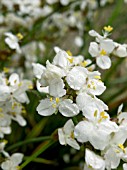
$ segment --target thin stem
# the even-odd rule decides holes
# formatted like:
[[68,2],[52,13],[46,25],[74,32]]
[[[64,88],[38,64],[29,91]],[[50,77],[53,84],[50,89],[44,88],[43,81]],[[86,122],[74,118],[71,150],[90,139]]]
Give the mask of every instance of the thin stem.
[[40,137],[29,139],[22,141],[19,142],[8,147],[7,148],[6,150],[9,151],[16,148],[29,143],[33,143],[42,141],[46,140],[50,140],[51,138],[51,136],[42,136],[44,137]]
[[44,145],[43,145],[34,153],[33,154],[33,155],[28,158],[25,162],[21,164],[20,168],[22,169],[23,168],[27,165],[37,157],[47,149],[55,143],[55,141],[51,140],[49,141],[44,143]]
[[[49,164],[56,165],[57,163],[58,162],[54,162],[54,161],[41,158],[36,158],[31,161],[33,162],[41,163],[45,164]],[[29,156],[25,156],[24,159],[25,160],[29,159],[31,157]]]

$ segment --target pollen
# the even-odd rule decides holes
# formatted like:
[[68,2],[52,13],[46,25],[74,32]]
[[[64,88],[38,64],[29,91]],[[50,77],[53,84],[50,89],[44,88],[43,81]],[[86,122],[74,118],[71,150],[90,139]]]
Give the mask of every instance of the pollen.
[[33,85],[30,84],[28,87],[29,89],[33,89]]
[[68,50],[66,51],[69,56],[72,56],[72,54],[70,50]]
[[[22,86],[22,82],[21,81],[18,85],[18,87],[21,87]],[[15,81],[15,83],[16,83],[16,82]]]
[[98,113],[97,109],[94,113],[94,117],[97,117],[97,111]]
[[58,104],[60,100],[59,98],[56,98],[56,103]]
[[100,53],[101,57],[102,56],[106,55],[106,52],[103,48]]
[[51,96],[50,99],[51,103],[53,99],[52,98]]
[[109,26],[105,26],[104,29],[106,32],[111,32],[113,29],[113,27]]
[[87,67],[85,66],[89,63],[86,61],[84,61],[79,64],[83,67]]
[[16,35],[20,41],[21,40],[23,39],[23,35],[20,33],[19,33]]
[[101,79],[101,77],[97,75],[98,76],[94,76],[95,79]]
[[70,63],[73,63],[74,60],[73,57],[69,57],[67,58]]
[[70,135],[73,140],[74,138],[74,132],[71,132],[71,135]]
[[125,153],[126,152],[124,147],[123,144],[119,144],[118,147]]

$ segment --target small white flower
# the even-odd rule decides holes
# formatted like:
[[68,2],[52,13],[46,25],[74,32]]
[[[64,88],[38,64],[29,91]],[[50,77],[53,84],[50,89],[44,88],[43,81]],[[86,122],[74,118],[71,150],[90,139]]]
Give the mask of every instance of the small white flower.
[[71,119],[67,121],[63,128],[60,128],[58,129],[59,141],[61,145],[66,145],[67,144],[76,149],[79,150],[80,148],[79,144],[78,144],[74,138],[74,125],[72,120]]
[[7,36],[5,39],[6,44],[12,49],[14,49],[19,53],[21,53],[21,50],[18,43],[19,40],[17,36],[13,35],[11,32],[7,32],[6,31],[5,36]]
[[53,98],[51,97],[50,99],[48,98],[40,101],[40,103],[37,108],[38,114],[42,115],[43,116],[49,116],[58,111],[59,110],[62,115],[66,117],[69,117],[76,116],[79,112],[78,106],[75,104],[73,104],[73,101],[69,99],[65,99],[59,98],[61,99],[57,98]]
[[127,45],[126,44],[122,44],[122,45],[115,42],[114,45],[115,43],[115,48],[113,52],[113,54],[119,57],[127,57]]
[[12,154],[12,156],[8,157],[6,161],[1,164],[1,168],[4,170],[17,170],[18,165],[22,162],[23,156],[23,154],[19,153],[16,153]]
[[86,68],[78,66],[73,67],[72,69],[68,74],[66,78],[66,80],[68,84],[72,89],[76,90],[80,90],[86,82],[87,74],[88,70]]
[[96,97],[94,95],[93,97],[85,93],[79,93],[79,94],[76,99],[76,102],[79,108],[83,113],[83,114],[86,118],[91,119],[91,113],[92,115],[96,112],[100,113],[103,112],[104,110],[108,110],[108,106],[102,101]]

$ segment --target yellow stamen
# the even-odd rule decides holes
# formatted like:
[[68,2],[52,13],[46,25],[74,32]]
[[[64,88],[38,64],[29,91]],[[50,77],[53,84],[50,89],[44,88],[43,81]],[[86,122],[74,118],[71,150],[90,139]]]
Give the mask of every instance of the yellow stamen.
[[28,87],[29,89],[33,89],[33,85],[31,83]]
[[20,41],[21,40],[23,39],[23,35],[20,33],[19,33],[16,35]]
[[60,100],[59,98],[56,98],[56,103],[58,104]]
[[69,57],[67,58],[70,63],[73,63],[74,60],[73,57]]
[[104,111],[100,113],[100,116],[104,119],[108,118],[108,116],[106,116]]
[[69,56],[72,56],[72,54],[70,50],[68,50],[66,51]]
[[3,69],[4,73],[9,73],[9,68],[5,67]]
[[6,83],[7,86],[9,83],[8,79],[5,79]]
[[119,144],[118,147],[125,153],[126,152],[124,147],[123,144]]
[[18,87],[21,87],[22,86],[22,82],[21,81],[18,85]]
[[51,103],[53,99],[52,98],[51,96],[50,99]]
[[105,31],[110,32],[113,30],[113,27],[109,26],[105,26],[104,29]]
[[97,109],[94,113],[94,117],[97,117],[97,111],[98,113]]
[[103,48],[100,53],[100,55],[104,56],[105,54],[106,56],[106,52]]
[[97,75],[98,76],[94,76],[95,79],[101,79],[101,77]]
[[86,61],[84,61],[79,64],[83,67],[87,67],[85,66],[89,63]]
[[74,138],[74,132],[71,132],[71,135],[70,135],[73,140]]
[[91,85],[89,84],[86,86],[89,88],[91,88]]

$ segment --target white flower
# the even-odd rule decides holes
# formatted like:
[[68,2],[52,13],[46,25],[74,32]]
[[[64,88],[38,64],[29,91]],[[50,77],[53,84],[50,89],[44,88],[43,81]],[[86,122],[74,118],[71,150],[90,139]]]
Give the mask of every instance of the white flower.
[[108,144],[110,140],[110,135],[113,131],[114,132],[118,131],[118,127],[116,123],[110,121],[108,115],[106,113],[102,112],[99,115],[99,117],[95,112],[94,115],[94,120],[92,117],[91,121],[89,120],[85,120],[78,123],[75,127],[74,133],[76,138],[78,141],[83,143],[88,141],[92,144],[95,149],[103,150]]
[[96,59],[96,62],[99,67],[103,69],[107,69],[111,67],[111,61],[109,57],[109,56],[113,51],[115,47],[115,46],[114,42],[110,39],[107,38],[107,34],[104,34],[104,36],[99,35],[96,31],[92,30],[89,33],[91,36],[96,37],[97,44],[96,42],[92,42],[90,43],[89,52],[92,56],[93,57],[97,58]]
[[74,138],[74,125],[72,120],[71,119],[67,121],[63,128],[59,128],[58,131],[59,141],[61,145],[66,145],[67,144],[76,149],[79,150],[80,148],[79,144],[78,144]]
[[0,111],[0,138],[3,138],[4,136],[4,134],[10,134],[11,132],[11,126],[10,128],[11,121],[10,117],[5,113],[4,115],[3,110],[1,106]]
[[36,78],[41,79],[41,76],[46,68],[42,65],[38,63],[32,63],[33,68],[33,72]]
[[101,39],[100,44],[95,43],[97,42],[92,42],[90,43],[89,52],[92,56],[92,57],[96,57],[96,61],[98,66],[103,69],[107,69],[111,67],[111,61],[109,57],[109,54],[113,51],[114,47],[114,45],[113,41],[109,39],[104,39],[106,40],[102,40]]
[[127,150],[123,145],[127,138],[127,130],[125,126],[119,126],[117,133],[116,131],[112,136],[111,134],[111,138],[108,145],[107,144],[107,148],[102,153],[104,156],[107,170],[108,169],[116,169],[118,166],[120,162],[120,159],[127,160]]
[[66,80],[68,84],[72,89],[76,90],[80,90],[86,82],[87,74],[88,70],[85,68],[80,66],[76,66],[73,68],[72,69],[68,74],[66,78]]
[[118,109],[117,117],[118,119],[118,123],[121,125],[126,125],[127,123],[127,112],[122,112],[123,104],[121,104]]
[[115,42],[114,45],[115,43],[115,48],[113,52],[113,54],[119,57],[127,57],[127,45],[126,44],[122,44],[122,45]]
[[83,45],[83,39],[79,36],[77,36],[74,41],[75,43],[78,47],[82,47]]
[[21,50],[18,43],[19,40],[17,36],[13,35],[11,32],[7,32],[6,31],[5,36],[7,36],[5,39],[6,44],[12,49],[14,49],[19,53],[21,53]]
[[105,170],[105,162],[101,156],[97,155],[93,152],[88,149],[86,149],[85,154],[85,161],[87,165],[87,167],[90,167],[91,169],[98,170]]
[[77,115],[79,112],[78,106],[75,104],[73,104],[73,101],[69,99],[54,98],[50,97],[52,98],[48,98],[40,101],[40,103],[37,108],[38,114],[42,115],[43,116],[47,116],[51,115],[59,110],[62,115],[66,117],[71,117]]
[[23,154],[19,153],[16,153],[12,154],[12,156],[8,157],[6,161],[1,164],[1,168],[4,170],[17,170],[18,166],[22,161],[23,157]]
[[79,93],[79,94],[76,99],[76,102],[79,108],[83,113],[83,114],[86,118],[91,119],[91,113],[92,115],[96,112],[100,113],[103,112],[104,110],[108,110],[108,106],[102,101],[96,97],[95,96],[91,96],[85,93]]

